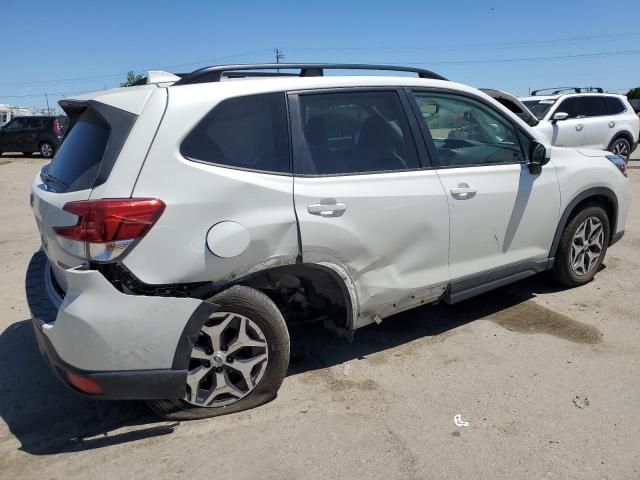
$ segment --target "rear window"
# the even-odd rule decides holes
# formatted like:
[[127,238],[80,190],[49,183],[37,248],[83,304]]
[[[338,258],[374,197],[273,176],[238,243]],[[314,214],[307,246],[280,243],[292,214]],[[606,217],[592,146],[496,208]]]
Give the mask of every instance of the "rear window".
[[624,112],[626,108],[620,99],[615,97],[604,97],[605,105],[606,103],[607,114],[613,115],[614,114],[618,114]]
[[109,137],[110,130],[108,125],[95,113],[91,109],[87,109],[69,131],[46,173],[66,185],[67,191],[88,189],[94,186],[100,169],[101,163]]
[[223,166],[270,172],[290,173],[290,163],[288,127],[284,93],[270,93],[234,98],[224,101],[207,114],[182,143],[180,151],[183,156],[190,159]]

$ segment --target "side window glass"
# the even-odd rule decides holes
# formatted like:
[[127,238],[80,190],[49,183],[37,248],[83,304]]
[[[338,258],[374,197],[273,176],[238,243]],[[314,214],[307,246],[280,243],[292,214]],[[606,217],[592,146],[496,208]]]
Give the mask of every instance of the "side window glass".
[[6,128],[10,130],[19,129],[25,128],[25,120],[22,118],[15,118]]
[[562,112],[569,114],[568,118],[576,118],[584,115],[581,99],[578,97],[570,97],[563,100],[561,104],[559,105],[555,111],[555,113]]
[[359,92],[304,94],[299,96],[300,116],[302,124],[302,141],[297,141],[294,156],[295,173],[308,175],[321,175],[367,173],[395,171],[417,168],[420,166],[414,140],[411,134],[404,109],[396,92]]
[[233,98],[222,102],[217,106],[190,132],[181,145],[180,150],[183,156],[190,159],[225,166],[271,172],[290,173],[288,126],[284,93],[271,93]]
[[618,98],[614,97],[604,97],[605,104],[606,108],[606,114],[613,115],[618,114],[624,112],[625,108],[623,104]]
[[601,116],[606,114],[606,109],[603,97],[597,96],[586,96],[582,99],[584,107],[584,114],[588,117],[592,117]]
[[474,166],[513,163],[519,163],[524,160],[518,136],[513,125],[501,116],[479,102],[465,97],[441,93],[414,91],[416,101],[422,114],[422,118],[433,139],[439,158],[439,167]]

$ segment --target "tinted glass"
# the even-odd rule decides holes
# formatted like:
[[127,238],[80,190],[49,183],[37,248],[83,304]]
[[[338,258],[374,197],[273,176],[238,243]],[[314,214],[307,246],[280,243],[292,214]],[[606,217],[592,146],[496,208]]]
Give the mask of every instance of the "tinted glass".
[[290,172],[288,127],[284,93],[272,93],[234,98],[224,101],[209,113],[204,118],[185,139],[181,146],[181,154],[190,159],[232,167],[274,172]]
[[5,127],[8,129],[19,129],[26,128],[26,123],[27,125],[26,119],[23,117],[18,117],[20,118],[16,118],[12,121]]
[[33,129],[37,129],[44,128],[45,124],[47,120],[42,118],[31,118],[27,120],[27,128]]
[[518,163],[524,161],[516,130],[512,124],[488,107],[474,100],[454,95],[416,91],[414,94],[426,126],[430,132],[438,153],[440,167],[476,166],[509,163]]
[[582,100],[583,104],[584,114],[589,117],[597,116],[601,116],[606,114],[606,110],[605,103],[603,97],[597,96],[585,96]]
[[610,115],[618,114],[624,112],[626,108],[620,99],[613,97],[604,97],[604,100],[606,109],[606,113]]
[[555,111],[555,113],[563,112],[568,114],[570,116],[567,118],[576,118],[584,115],[584,112],[581,99],[580,97],[570,97],[562,101],[562,102]]
[[405,170],[420,167],[419,160],[403,107],[396,92],[353,92],[301,95],[299,101],[303,132],[303,141],[297,144],[303,146],[296,151],[295,168],[297,173],[311,175],[346,174]]
[[96,114],[88,108],[72,127],[54,158],[47,173],[67,185],[67,190],[81,190],[93,187],[100,168],[101,162],[110,133],[109,126]]

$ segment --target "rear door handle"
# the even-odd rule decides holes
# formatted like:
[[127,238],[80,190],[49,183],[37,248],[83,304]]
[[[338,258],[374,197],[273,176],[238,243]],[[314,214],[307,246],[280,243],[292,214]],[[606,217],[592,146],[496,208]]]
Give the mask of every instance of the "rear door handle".
[[346,204],[342,203],[333,203],[329,204],[317,203],[315,204],[308,205],[307,210],[310,214],[317,215],[324,217],[334,217],[342,215],[346,210]]
[[615,121],[610,121],[608,125],[611,128],[615,127],[616,124]]
[[579,124],[575,126],[576,131],[581,131],[583,128],[583,124]]
[[476,189],[470,187],[466,184],[461,184],[456,187],[450,189],[450,192],[454,198],[459,199],[468,199],[472,198],[476,195],[477,191]]

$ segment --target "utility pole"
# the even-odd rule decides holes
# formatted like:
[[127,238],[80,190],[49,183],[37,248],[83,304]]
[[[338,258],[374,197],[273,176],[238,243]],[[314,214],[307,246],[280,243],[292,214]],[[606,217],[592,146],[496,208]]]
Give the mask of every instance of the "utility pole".
[[[276,64],[280,64],[280,60],[283,60],[285,57],[285,55],[283,54],[281,49],[277,48],[274,49]],[[277,69],[278,74],[279,73],[279,69]]]
[[47,93],[45,91],[45,97],[47,106],[47,110],[50,115],[50,110],[49,106],[48,97]]

